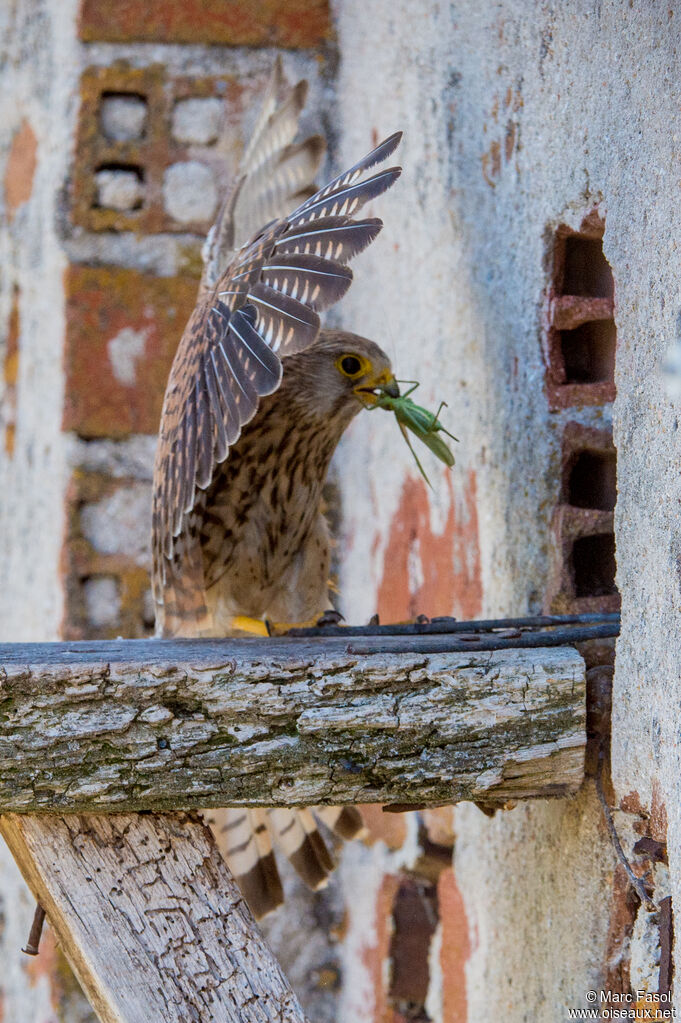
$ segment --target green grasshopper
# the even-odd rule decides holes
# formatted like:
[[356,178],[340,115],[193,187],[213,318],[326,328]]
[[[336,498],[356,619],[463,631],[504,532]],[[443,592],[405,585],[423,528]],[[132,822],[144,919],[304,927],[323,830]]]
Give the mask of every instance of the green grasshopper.
[[400,429],[421,473],[428,485],[432,486],[412,445],[407,430],[413,433],[445,464],[449,467],[453,466],[455,461],[454,456],[449,447],[439,434],[443,433],[455,441],[459,441],[439,422],[439,416],[443,407],[447,407],[446,402],[442,401],[436,413],[432,413],[412,401],[410,396],[420,384],[414,381],[399,381],[414,384],[402,395],[394,397],[381,388],[375,395],[376,399],[374,408],[382,408],[394,413]]

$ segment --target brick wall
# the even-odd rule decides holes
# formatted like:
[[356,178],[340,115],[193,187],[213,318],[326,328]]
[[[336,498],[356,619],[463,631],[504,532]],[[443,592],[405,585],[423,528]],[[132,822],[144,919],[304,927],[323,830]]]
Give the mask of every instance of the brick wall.
[[[66,303],[64,431],[78,440],[66,497],[66,527],[62,563],[65,598],[63,635],[73,638],[149,635],[154,625],[149,585],[149,506],[153,447],[166,380],[179,338],[194,304],[201,267],[200,248],[222,196],[236,173],[246,129],[244,124],[265,84],[276,45],[291,50],[292,73],[312,76],[311,120],[320,115],[320,72],[324,70],[331,29],[327,4],[218,3],[115,6],[82,3],[78,25],[82,45],[77,117],[63,220],[64,243],[70,258],[64,281]],[[142,42],[162,44],[150,52]]]
[[[0,364],[2,368],[0,479],[12,500],[1,507],[0,624],[3,639],[139,637],[153,633],[154,617],[149,584],[151,475],[162,399],[171,361],[194,302],[201,269],[201,246],[221,198],[234,177],[256,104],[278,51],[291,78],[307,77],[311,85],[305,129],[323,131],[330,104],[335,47],[327,0],[236,2],[226,0],[105,5],[84,0],[21,0],[0,17],[12,59],[3,65],[0,137],[2,222],[0,252],[7,273],[0,281]],[[8,860],[0,873],[0,922],[0,956],[12,966],[0,980],[0,1019],[74,1022],[93,1018],[48,934],[40,960],[23,959],[18,951],[30,926],[31,900]],[[333,943],[313,901],[288,878],[292,911],[271,940],[289,950],[307,913],[306,941],[290,968],[314,1018],[334,1020]]]

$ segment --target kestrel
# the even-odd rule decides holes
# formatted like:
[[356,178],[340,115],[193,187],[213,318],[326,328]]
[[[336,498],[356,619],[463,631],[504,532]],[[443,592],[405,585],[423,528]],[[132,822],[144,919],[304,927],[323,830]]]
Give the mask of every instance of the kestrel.
[[[306,94],[305,81],[288,89],[277,61],[235,188],[221,211],[204,248],[205,267],[198,302],[178,347],[166,389],[154,475],[153,516],[153,587],[159,636],[224,636],[265,629],[264,623],[299,623],[314,620],[329,607],[329,531],[322,509],[322,492],[332,454],[353,417],[374,402],[376,388],[399,395],[389,360],[378,344],[341,330],[320,330],[319,313],[345,295],[353,276],[346,263],[375,239],[383,224],[378,218],[354,219],[363,204],[389,189],[401,172],[395,167],[367,173],[388,159],[399,143],[401,132],[392,135],[352,167],[316,193],[311,185],[326,149],[319,135],[293,144]],[[272,851],[272,837],[312,889],[323,886],[334,864],[310,810],[211,810],[208,821],[255,915],[262,915],[282,902],[282,889]],[[356,809],[315,808],[318,815],[345,839],[357,835],[362,823]]]

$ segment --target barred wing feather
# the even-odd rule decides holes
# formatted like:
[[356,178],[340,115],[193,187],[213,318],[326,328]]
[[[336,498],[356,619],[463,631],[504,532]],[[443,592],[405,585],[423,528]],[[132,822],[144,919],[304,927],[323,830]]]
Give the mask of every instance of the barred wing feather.
[[196,309],[183,336],[171,370],[162,413],[160,439],[155,470],[153,521],[156,600],[164,599],[158,573],[165,577],[167,567],[158,562],[173,558],[175,540],[181,533],[184,517],[194,509],[198,494],[210,486],[216,465],[224,461],[243,428],[257,412],[259,398],[275,391],[281,380],[283,358],[313,345],[320,327],[319,312],[339,300],[351,285],[352,273],[345,263],[374,239],[382,225],[379,219],[353,220],[353,213],[394,184],[401,170],[393,167],[363,179],[362,174],[393,153],[401,136],[398,132],[287,216],[270,224],[238,252],[233,262]]
[[308,90],[307,81],[301,81],[292,87],[287,84],[279,56],[275,62],[257,120],[243,158],[238,178],[221,209],[204,248],[205,265],[201,290],[210,290],[241,246],[269,221],[282,218],[315,192],[314,182],[326,152],[326,142],[320,135],[312,135],[298,143],[294,143]]

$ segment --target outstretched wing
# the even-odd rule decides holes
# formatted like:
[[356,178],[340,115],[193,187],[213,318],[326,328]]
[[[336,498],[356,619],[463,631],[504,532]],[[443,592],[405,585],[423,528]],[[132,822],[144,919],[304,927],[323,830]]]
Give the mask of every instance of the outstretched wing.
[[294,143],[308,91],[308,83],[302,80],[292,87],[286,82],[279,55],[275,62],[251,139],[245,151],[237,180],[221,209],[204,247],[204,268],[202,288],[209,291],[233,259],[236,252],[267,223],[284,217],[315,192],[314,182],[326,152],[326,143],[321,135],[312,135],[300,142]]
[[400,168],[383,169],[366,177],[366,173],[392,155],[402,137],[399,131],[300,205],[291,214],[268,225],[242,249],[208,295],[199,303],[183,335],[169,378],[161,420],[161,433],[155,469],[153,518],[155,597],[161,602],[167,566],[173,558],[176,538],[181,534],[184,517],[190,513],[213,478],[215,467],[227,457],[228,451],[257,410],[259,398],[276,390],[282,377],[281,359],[312,345],[320,327],[319,312],[340,299],[350,285],[353,276],[346,263],[374,239],[383,225],[378,218],[356,220],[352,218],[366,202],[385,192],[400,175]]

